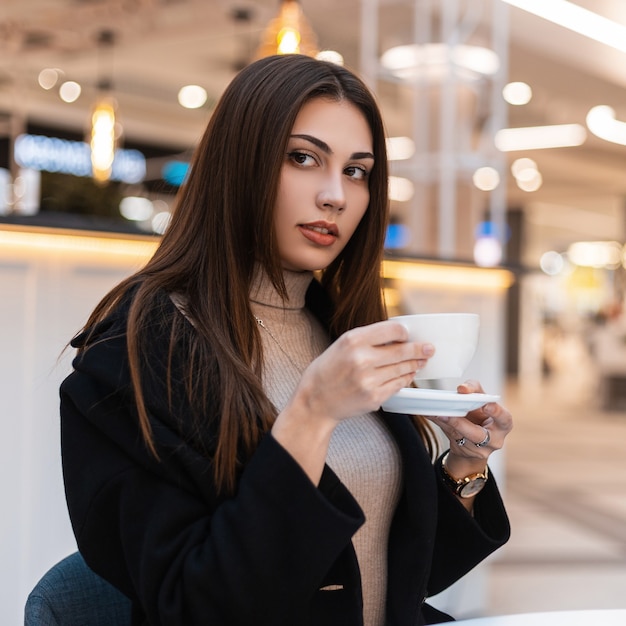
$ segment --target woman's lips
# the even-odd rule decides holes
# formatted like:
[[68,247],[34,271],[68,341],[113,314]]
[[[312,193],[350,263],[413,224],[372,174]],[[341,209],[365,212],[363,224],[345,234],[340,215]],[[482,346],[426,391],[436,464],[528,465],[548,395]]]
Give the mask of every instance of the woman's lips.
[[301,224],[298,227],[305,238],[318,245],[325,246],[330,246],[337,240],[338,234],[338,229],[335,223],[317,222],[313,222],[313,223]]

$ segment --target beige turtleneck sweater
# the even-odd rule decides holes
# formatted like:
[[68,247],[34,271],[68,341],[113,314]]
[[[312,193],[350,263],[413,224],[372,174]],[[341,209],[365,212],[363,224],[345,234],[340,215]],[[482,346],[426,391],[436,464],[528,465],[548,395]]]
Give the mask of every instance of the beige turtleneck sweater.
[[[392,517],[399,498],[401,486],[401,461],[397,445],[377,415],[373,413],[344,419],[334,430],[327,457],[327,462],[359,503],[365,514],[366,522],[352,538],[361,571],[365,626],[383,626],[385,622],[385,608],[387,577],[387,542]],[[304,306],[305,293],[313,277],[311,273],[284,272],[284,277],[289,299],[285,304],[264,273],[258,272],[251,291],[252,310],[257,319],[262,321],[261,331],[265,360],[263,382],[266,393],[279,411],[284,408],[295,389],[305,368],[329,346],[329,337],[319,322]]]

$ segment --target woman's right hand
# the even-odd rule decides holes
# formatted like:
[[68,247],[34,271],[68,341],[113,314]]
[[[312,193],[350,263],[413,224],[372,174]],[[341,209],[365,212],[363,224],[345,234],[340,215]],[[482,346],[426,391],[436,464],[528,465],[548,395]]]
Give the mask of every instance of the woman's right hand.
[[432,344],[409,342],[407,329],[398,322],[388,320],[350,330],[345,333],[307,367],[289,403],[279,415],[272,429],[272,434],[300,463],[314,482],[318,481],[322,471],[330,438],[336,425],[343,419],[377,410],[385,400],[402,388],[410,385],[415,374],[435,352]]
[[336,421],[378,409],[385,400],[402,388],[410,385],[417,370],[421,369],[434,352],[434,346],[408,341],[407,329],[396,321],[384,321],[350,330],[340,337],[306,369],[295,393],[296,401],[304,404],[308,413],[323,419],[331,419]]

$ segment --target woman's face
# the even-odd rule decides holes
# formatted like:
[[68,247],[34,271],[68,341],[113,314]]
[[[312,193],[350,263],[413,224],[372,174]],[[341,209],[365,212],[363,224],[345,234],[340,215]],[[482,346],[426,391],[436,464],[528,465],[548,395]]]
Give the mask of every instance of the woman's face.
[[274,221],[279,254],[284,268],[295,271],[313,271],[326,268],[341,252],[355,231],[369,204],[369,175],[374,164],[372,135],[367,122],[361,111],[349,102],[317,98],[305,104],[299,112],[291,132],[281,171]]

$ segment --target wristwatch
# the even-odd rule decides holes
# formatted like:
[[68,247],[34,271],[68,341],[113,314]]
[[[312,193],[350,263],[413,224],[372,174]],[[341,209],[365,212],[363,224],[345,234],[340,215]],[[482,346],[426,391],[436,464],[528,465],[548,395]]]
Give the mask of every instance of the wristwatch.
[[488,479],[489,474],[487,465],[483,472],[474,473],[459,479],[454,477],[447,471],[445,463],[447,459],[449,452],[446,453],[441,460],[441,470],[443,479],[446,485],[458,496],[462,498],[469,498],[474,496],[480,492],[484,487]]

